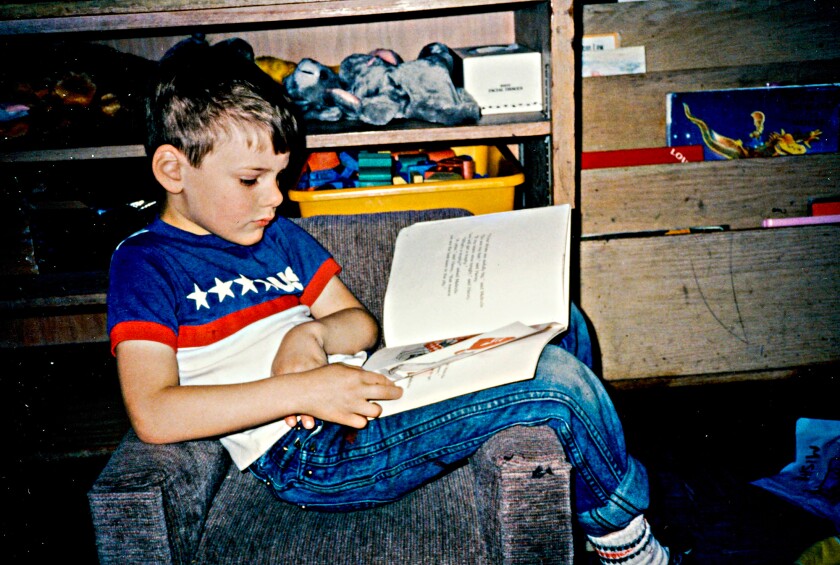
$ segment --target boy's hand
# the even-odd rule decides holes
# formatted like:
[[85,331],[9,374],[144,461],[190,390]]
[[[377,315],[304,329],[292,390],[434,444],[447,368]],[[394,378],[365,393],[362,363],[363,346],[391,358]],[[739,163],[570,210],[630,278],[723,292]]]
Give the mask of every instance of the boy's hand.
[[[339,363],[335,363],[309,372],[283,375],[278,378],[297,380],[295,397],[303,412],[312,416],[301,416],[301,423],[307,428],[306,418],[315,418],[360,429],[365,427],[369,419],[378,417],[383,410],[374,400],[393,400],[402,396],[403,390],[385,376],[359,368]],[[293,416],[286,419],[287,424],[292,418],[292,426],[297,419]]]
[[[323,343],[316,326],[317,322],[311,322],[294,327],[285,335],[272,364],[272,375],[279,375],[306,371],[327,365],[327,355],[323,347]],[[285,417],[285,423],[290,427],[295,427],[299,422],[306,429],[313,429],[315,425],[315,419],[309,415],[290,415]]]
[[316,416],[324,420],[363,429],[368,419],[378,417],[382,408],[370,400],[386,400],[398,398],[402,395],[402,389],[398,387],[387,377],[351,366],[340,364],[329,365],[323,343],[324,327],[318,320],[294,327],[286,334],[272,364],[272,375],[279,376],[299,375],[307,379],[298,387],[302,406],[311,401],[313,409],[300,415],[294,414],[285,417],[286,424],[293,428],[299,422],[306,429],[314,429]]

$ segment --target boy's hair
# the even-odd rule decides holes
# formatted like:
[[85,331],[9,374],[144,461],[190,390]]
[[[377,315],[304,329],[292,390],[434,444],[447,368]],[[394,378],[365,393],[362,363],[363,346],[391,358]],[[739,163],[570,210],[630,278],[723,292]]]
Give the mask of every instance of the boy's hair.
[[201,37],[183,41],[171,49],[161,61],[146,100],[146,152],[150,157],[160,145],[170,144],[183,152],[192,166],[198,167],[205,156],[213,150],[215,144],[234,128],[245,126],[254,131],[264,130],[269,136],[275,153],[291,153],[294,158],[302,154],[305,139],[301,130],[303,122],[299,119],[294,105],[287,96],[283,87],[260,69],[254,62],[250,46],[242,40],[232,40],[210,46]]

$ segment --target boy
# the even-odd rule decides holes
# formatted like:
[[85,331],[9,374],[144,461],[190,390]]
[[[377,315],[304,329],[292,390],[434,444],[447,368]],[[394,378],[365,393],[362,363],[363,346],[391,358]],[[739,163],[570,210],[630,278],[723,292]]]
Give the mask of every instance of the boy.
[[603,563],[667,563],[669,553],[656,541],[642,515],[648,496],[645,469],[625,452],[622,429],[608,397],[595,376],[576,358],[554,345],[544,350],[534,379],[476,393],[381,419],[378,402],[398,398],[402,391],[384,376],[359,369],[365,351],[377,344],[378,324],[338,278],[339,266],[311,236],[275,213],[283,198],[279,189],[303,145],[298,121],[281,87],[231,45],[187,45],[164,58],[147,104],[147,146],[153,174],[167,195],[159,220],[122,242],[113,255],[108,303],[109,330],[126,407],[136,433],[144,442],[163,443],[218,436],[239,468],[249,470],[279,498],[304,507],[338,511],[365,508],[390,502],[439,475],[444,468],[471,455],[489,436],[512,425],[550,425],[557,433],[576,471],[576,515]]

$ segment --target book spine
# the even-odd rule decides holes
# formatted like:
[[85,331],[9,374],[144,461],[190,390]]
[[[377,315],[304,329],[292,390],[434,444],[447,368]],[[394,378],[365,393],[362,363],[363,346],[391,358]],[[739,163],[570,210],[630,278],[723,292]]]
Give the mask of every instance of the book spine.
[[833,215],[811,216],[784,218],[770,218],[762,220],[762,227],[768,228],[785,227],[840,223],[840,214]]

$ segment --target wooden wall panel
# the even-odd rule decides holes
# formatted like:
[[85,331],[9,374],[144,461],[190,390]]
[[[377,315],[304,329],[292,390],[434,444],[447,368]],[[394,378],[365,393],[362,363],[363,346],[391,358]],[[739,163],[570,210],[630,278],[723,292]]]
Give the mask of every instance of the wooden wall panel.
[[[369,22],[354,20],[351,25],[309,25],[305,22],[297,22],[275,29],[251,31],[240,30],[208,34],[207,39],[212,43],[232,37],[239,37],[249,42],[258,56],[272,56],[296,62],[305,57],[316,59],[326,65],[338,65],[344,57],[353,53],[365,53],[379,47],[394,49],[406,60],[414,60],[424,45],[434,41],[440,41],[456,47],[514,42],[514,20],[511,12],[489,12],[445,17],[397,19]],[[158,60],[170,47],[191,33],[188,29],[176,35],[100,41],[118,50],[135,54],[149,59]]]
[[602,354],[604,379],[613,380],[690,375],[708,375],[798,367],[815,363],[836,362],[840,353],[840,226],[728,232],[714,235],[696,235],[586,241],[581,244],[581,306],[592,321]]
[[[807,215],[808,198],[840,194],[840,155],[812,155],[791,158],[755,159],[588,170],[580,171],[580,304],[592,320],[601,348],[604,378],[630,385],[636,380],[661,378],[695,382],[713,379],[773,378],[812,364],[837,364],[840,359],[840,251],[838,226],[767,230],[760,228],[762,218]],[[581,146],[584,152],[666,146],[667,93],[779,85],[838,82],[840,5],[827,0],[777,0],[769,3],[744,0],[650,0],[639,2],[585,5],[582,34],[619,32],[622,46],[645,45],[646,74],[584,78],[581,89]],[[726,224],[730,231],[700,235],[611,237],[616,234]]]
[[581,193],[581,232],[586,235],[726,224],[735,229],[760,227],[762,219],[770,217],[791,217],[808,215],[808,198],[840,194],[840,154],[816,154],[809,156],[778,158],[597,169],[581,171],[581,183],[585,188]]
[[840,59],[840,44],[837,40],[837,31],[840,26],[840,6],[833,0],[777,0],[760,2],[752,0],[692,0],[678,1],[649,0],[630,4],[597,4],[584,6],[583,27],[586,34],[620,32],[622,46],[645,46],[647,72],[652,72],[769,64],[784,61],[789,62]]

